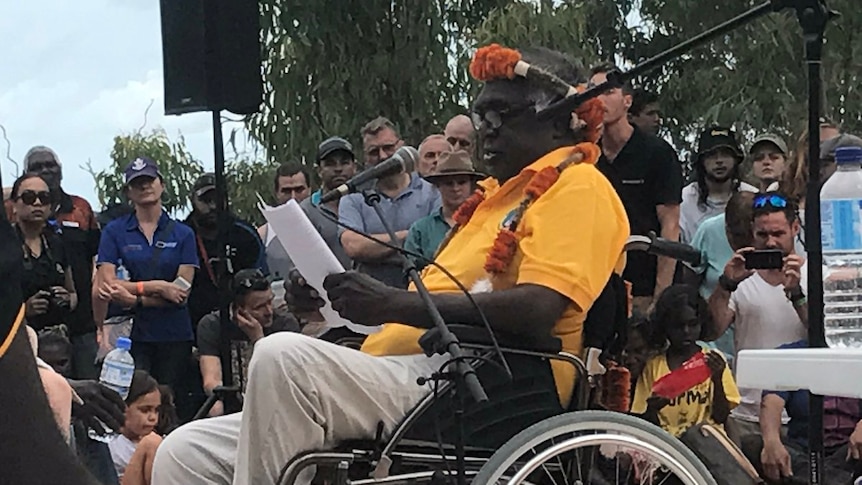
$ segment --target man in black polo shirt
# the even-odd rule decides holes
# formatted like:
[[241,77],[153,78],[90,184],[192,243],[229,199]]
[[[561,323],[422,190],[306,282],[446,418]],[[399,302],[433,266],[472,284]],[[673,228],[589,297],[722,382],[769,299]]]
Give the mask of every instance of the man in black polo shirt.
[[[682,183],[681,167],[675,150],[666,142],[632,125],[628,118],[628,111],[632,103],[632,91],[629,85],[608,89],[601,97],[607,108],[601,144],[603,153],[597,165],[613,184],[626,209],[632,235],[646,235],[651,231],[669,240],[678,241],[680,232],[679,223]],[[657,258],[642,252],[634,252],[629,254],[624,276],[633,286],[634,306],[637,311],[644,312],[650,308],[654,300],[673,280],[675,261],[668,258]],[[592,69],[591,85],[598,85],[606,81],[608,72],[615,69],[612,65],[600,65]]]

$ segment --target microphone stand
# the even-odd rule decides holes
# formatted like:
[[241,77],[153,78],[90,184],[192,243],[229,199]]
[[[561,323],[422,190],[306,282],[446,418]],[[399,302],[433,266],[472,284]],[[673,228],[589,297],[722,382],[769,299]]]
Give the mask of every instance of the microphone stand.
[[[443,355],[448,352],[453,360],[449,367],[454,367],[454,371],[438,376],[432,376],[432,379],[449,379],[455,382],[455,423],[458,430],[455,446],[457,475],[457,485],[466,485],[465,464],[465,441],[463,425],[464,404],[463,397],[465,389],[477,403],[487,402],[488,398],[475,372],[461,348],[459,340],[449,329],[422,280],[413,261],[398,251],[406,272],[427,309],[434,323],[436,332],[429,338],[419,340],[423,350],[429,357],[435,354]],[[371,189],[362,191],[365,203],[371,207],[377,215],[393,243],[397,240],[395,232],[387,220],[380,206],[381,196],[376,190]]]

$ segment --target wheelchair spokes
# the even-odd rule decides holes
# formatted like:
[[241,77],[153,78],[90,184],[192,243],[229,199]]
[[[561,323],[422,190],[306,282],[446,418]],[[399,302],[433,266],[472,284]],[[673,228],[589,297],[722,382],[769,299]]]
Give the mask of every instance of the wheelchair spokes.
[[[531,448],[505,471],[502,479],[497,480],[497,485],[656,485],[681,483],[664,461],[674,462],[673,458],[661,455],[661,451],[624,435],[596,431],[585,434],[570,434],[566,436],[556,436],[547,442]],[[673,463],[676,468],[683,467],[678,463]],[[555,453],[554,449],[564,450]]]
[[702,463],[677,440],[656,427],[634,417],[615,413],[595,411],[570,413],[546,420],[522,432],[499,450],[479,473],[474,484],[517,485],[710,485],[716,483]]

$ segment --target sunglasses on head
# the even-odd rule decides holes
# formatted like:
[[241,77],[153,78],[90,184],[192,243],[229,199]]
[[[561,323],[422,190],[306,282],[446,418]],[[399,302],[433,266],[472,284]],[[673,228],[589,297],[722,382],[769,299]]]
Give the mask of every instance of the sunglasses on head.
[[753,205],[755,209],[770,207],[782,209],[787,208],[790,204],[786,197],[776,194],[764,194],[755,196]]
[[241,288],[248,290],[253,289],[264,289],[269,287],[269,283],[261,270],[255,270],[254,272],[237,280],[237,285]]
[[50,193],[47,191],[39,191],[27,190],[19,194],[17,198],[27,205],[35,205],[37,200],[38,200],[41,205],[48,205],[51,200]]

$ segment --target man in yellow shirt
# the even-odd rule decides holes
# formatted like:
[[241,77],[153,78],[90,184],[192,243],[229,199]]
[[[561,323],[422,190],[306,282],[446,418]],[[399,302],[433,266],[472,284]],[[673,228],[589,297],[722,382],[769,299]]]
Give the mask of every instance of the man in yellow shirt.
[[[475,300],[495,330],[529,341],[553,335],[561,339],[565,350],[579,355],[582,349],[582,326],[587,312],[619,264],[629,226],[623,206],[607,179],[593,166],[600,153],[596,145],[584,142],[596,127],[576,117],[539,121],[537,112],[561,97],[534,81],[520,78],[488,80],[473,107],[484,155],[484,166],[495,177],[481,182],[485,192],[468,200],[455,216],[458,226],[435,260],[474,293]],[[160,447],[154,467],[153,484],[196,483],[230,484],[273,483],[284,464],[301,452],[330,448],[343,440],[373,438],[380,421],[389,433],[432,388],[416,385],[416,379],[438,370],[448,356],[425,357],[417,341],[433,324],[417,292],[389,287],[360,273],[349,272],[328,277],[324,284],[334,308],[344,317],[364,325],[386,324],[380,332],[367,338],[361,353],[298,335],[271,336],[258,342],[250,367],[243,413],[189,424],[172,433]],[[481,319],[470,300],[438,268],[430,267],[421,275],[446,322],[481,326]],[[585,81],[576,64],[559,53],[540,48],[520,51],[523,60],[551,72],[573,86]],[[573,385],[573,370],[553,368],[561,401],[568,401]]]

